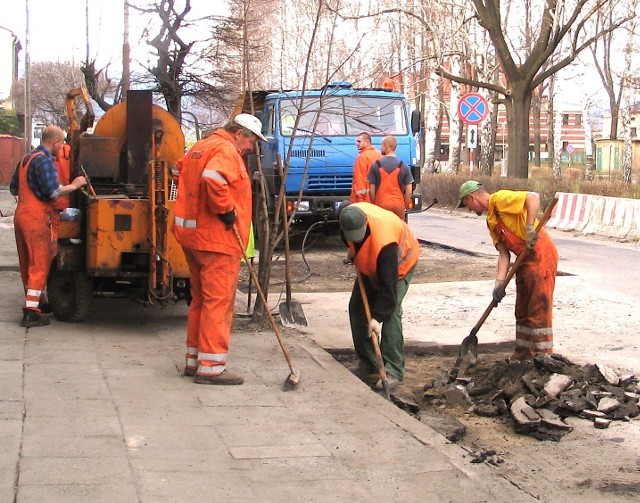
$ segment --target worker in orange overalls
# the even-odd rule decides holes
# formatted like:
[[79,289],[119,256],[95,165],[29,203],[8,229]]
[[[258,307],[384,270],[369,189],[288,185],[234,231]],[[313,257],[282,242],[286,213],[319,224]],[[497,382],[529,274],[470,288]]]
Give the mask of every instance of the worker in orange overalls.
[[414,271],[419,259],[419,245],[408,225],[390,212],[372,204],[363,202],[348,205],[341,210],[339,220],[342,236],[348,246],[356,269],[362,278],[370,306],[371,320],[368,321],[363,299],[357,279],[354,285],[349,304],[350,325],[355,349],[360,363],[351,371],[366,382],[371,381],[376,389],[383,389],[381,380],[377,380],[377,360],[370,337],[372,331],[380,340],[380,348],[390,388],[396,387],[403,380],[405,368],[405,357],[402,324],[402,302],[408,290]]
[[266,141],[262,134],[260,121],[251,114],[239,114],[227,125],[206,138],[197,142],[177,164],[179,178],[173,230],[176,238],[183,248],[190,270],[191,301],[188,312],[185,375],[194,377],[194,382],[200,384],[240,385],[245,381],[241,376],[228,370],[227,357],[239,271],[243,254],[232,227],[236,226],[245,245],[249,237],[252,207],[251,181],[242,155],[253,151],[259,138]]
[[371,145],[371,137],[367,132],[362,132],[356,138],[356,143],[359,153],[354,162],[352,188],[350,198],[351,203],[360,202],[370,202],[368,175],[371,167],[374,162],[383,156],[376,148]]
[[558,260],[558,255],[555,245],[545,229],[541,229],[539,233],[535,230],[540,202],[539,194],[533,192],[501,190],[490,195],[480,182],[471,180],[463,183],[459,191],[459,199],[456,207],[466,206],[469,210],[478,214],[487,213],[486,221],[494,244],[499,253],[497,275],[493,291],[493,298],[496,305],[504,298],[504,280],[507,275],[510,262],[510,252],[519,255],[527,248],[528,253],[516,273],[516,342],[512,360],[528,360],[541,353],[553,353],[552,313],[555,282]]
[[[71,175],[71,145],[65,142],[54,157],[54,161],[57,170],[59,183],[64,186],[69,183]],[[55,203],[52,214],[52,257],[56,257],[59,231],[60,216],[63,210],[69,207],[70,204],[69,195],[59,196]]]
[[25,292],[25,302],[21,326],[28,327],[48,325],[50,321],[48,317],[42,315],[40,305],[42,293],[45,288],[51,261],[52,223],[52,212],[57,199],[86,185],[86,179],[81,176],[74,179],[71,183],[63,185],[59,182],[54,159],[64,141],[64,133],[58,126],[47,126],[43,131],[40,146],[22,158],[13,176],[10,187],[11,193],[19,197],[14,217],[15,235],[21,274]]
[[394,213],[401,219],[405,221],[405,210],[409,205],[413,189],[412,185],[414,180],[410,168],[394,154],[397,147],[397,139],[393,136],[385,136],[381,143],[382,157],[374,162],[369,171],[368,179],[371,202]]

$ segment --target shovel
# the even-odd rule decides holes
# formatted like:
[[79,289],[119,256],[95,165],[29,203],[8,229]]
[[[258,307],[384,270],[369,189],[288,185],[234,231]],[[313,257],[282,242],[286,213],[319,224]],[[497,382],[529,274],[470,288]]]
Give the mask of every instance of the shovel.
[[[476,364],[477,358],[477,350],[478,342],[477,333],[492,311],[498,304],[492,299],[491,303],[487,307],[481,317],[473,328],[468,336],[464,338],[461,344],[458,357],[455,364],[455,368],[460,368],[460,365],[464,363],[466,367]],[[518,256],[508,273],[501,287],[501,293],[504,293],[506,287],[528,254],[528,248],[525,248],[522,253]],[[550,217],[555,206],[558,200],[558,195],[554,196],[537,225],[536,231],[539,232]]]
[[[279,303],[279,311],[282,324],[286,327],[290,327],[296,325],[308,326],[308,322],[303,311],[302,306],[299,302],[291,300],[291,273],[290,264],[289,229],[286,203],[283,197],[282,208],[282,217],[284,237],[285,265],[285,303]],[[282,178],[283,174],[280,156],[278,154],[278,167]]]
[[[375,332],[371,331],[370,336],[373,346],[379,374],[383,388],[385,398],[391,401],[389,385],[379,345],[378,338]],[[358,283],[365,310],[368,324],[371,320],[371,315],[370,308],[366,291],[362,277],[360,273],[356,270]]]

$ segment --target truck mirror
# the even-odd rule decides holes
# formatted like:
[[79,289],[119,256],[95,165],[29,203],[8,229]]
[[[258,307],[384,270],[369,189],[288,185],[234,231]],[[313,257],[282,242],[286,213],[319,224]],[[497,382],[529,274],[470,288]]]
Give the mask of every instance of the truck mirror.
[[413,110],[411,114],[411,130],[414,135],[421,131],[421,115],[420,111],[416,110]]

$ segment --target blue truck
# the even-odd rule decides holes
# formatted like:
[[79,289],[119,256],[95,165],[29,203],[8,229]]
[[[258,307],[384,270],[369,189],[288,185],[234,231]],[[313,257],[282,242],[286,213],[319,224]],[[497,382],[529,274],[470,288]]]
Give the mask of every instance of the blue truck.
[[[336,208],[350,197],[354,161],[358,154],[355,141],[358,134],[365,131],[371,135],[373,145],[379,149],[382,137],[393,134],[398,140],[396,155],[411,168],[415,183],[419,183],[420,171],[417,159],[415,136],[420,131],[420,114],[416,111],[410,112],[408,101],[401,93],[385,89],[357,89],[347,82],[335,82],[320,89],[276,92],[258,91],[252,94],[254,109],[263,122],[263,133],[269,142],[261,142],[261,159],[268,209],[272,211],[283,181],[278,168],[280,158],[286,174],[284,178],[288,212],[294,214],[294,224],[305,228],[318,221],[336,220]],[[421,202],[417,194],[414,199],[418,210]]]

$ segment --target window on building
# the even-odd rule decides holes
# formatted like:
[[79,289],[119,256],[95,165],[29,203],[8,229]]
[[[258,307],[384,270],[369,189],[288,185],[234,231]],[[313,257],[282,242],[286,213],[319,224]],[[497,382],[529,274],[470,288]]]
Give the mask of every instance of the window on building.
[[576,114],[575,117],[575,122],[576,126],[581,126],[582,124],[582,115],[580,114]]
[[569,123],[569,114],[563,114],[562,117],[562,125],[568,125]]
[[568,145],[569,147],[569,142],[567,141],[563,141],[562,144],[562,151],[567,151]]
[[631,137],[633,138],[637,137],[637,128],[635,127],[631,127]]

